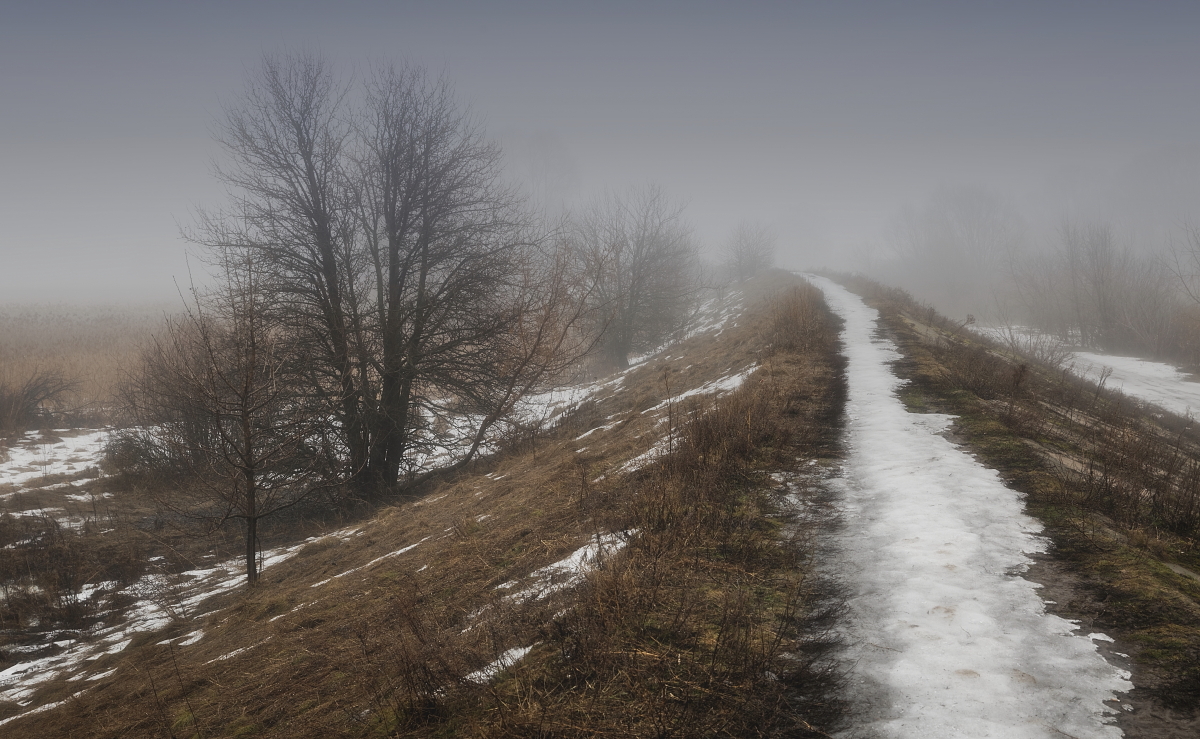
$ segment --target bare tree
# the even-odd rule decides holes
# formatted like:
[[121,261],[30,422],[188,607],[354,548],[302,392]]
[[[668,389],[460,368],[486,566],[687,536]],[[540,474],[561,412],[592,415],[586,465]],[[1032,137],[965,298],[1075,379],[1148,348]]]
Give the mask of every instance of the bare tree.
[[607,361],[618,367],[627,366],[630,353],[652,348],[686,321],[698,284],[697,249],[683,217],[683,206],[671,203],[658,186],[634,188],[624,195],[608,194],[597,201],[576,220],[574,231],[575,249],[580,271],[592,289],[593,318],[598,332],[603,331],[602,344]]
[[217,292],[196,298],[184,317],[168,322],[166,330],[147,347],[141,370],[126,394],[139,426],[132,431],[151,452],[189,474],[181,490],[166,499],[171,508],[216,528],[233,519],[244,523],[246,583],[253,585],[258,579],[257,554],[260,522],[310,495],[322,469],[320,415],[292,392],[296,385],[288,370],[292,348],[263,282],[265,276],[249,252],[224,252],[222,284]]
[[1154,355],[1168,354],[1174,351],[1180,303],[1177,286],[1173,284],[1171,270],[1161,260],[1143,255],[1122,244],[1111,226],[1101,223],[1066,223],[1059,230],[1059,240],[1055,249],[1046,254],[1025,260],[1014,268],[1015,284],[1030,324],[1070,342],[1111,351],[1130,351]]
[[737,226],[724,248],[724,261],[733,277],[740,282],[773,267],[776,237],[764,224],[742,221]]
[[358,313],[355,290],[365,265],[356,250],[352,198],[347,182],[347,148],[351,130],[345,108],[348,87],[338,82],[330,65],[316,54],[266,56],[239,99],[227,108],[217,138],[229,157],[216,175],[230,190],[231,202],[226,210],[202,213],[196,229],[187,237],[219,252],[228,248],[252,250],[263,275],[262,289],[272,291],[287,308],[285,315],[307,372],[310,393],[324,400],[341,436],[344,452],[339,458],[349,476],[367,467],[370,443],[365,421],[363,382],[367,360],[355,336]]
[[373,309],[361,326],[377,338],[378,395],[373,416],[369,477],[385,484],[395,483],[408,452],[428,422],[448,414],[491,416],[490,388],[495,384],[500,338],[515,326],[513,283],[536,240],[513,192],[500,184],[500,150],[486,139],[470,115],[457,106],[447,81],[430,79],[421,67],[378,67],[366,85],[366,102],[359,120],[358,217],[375,284],[364,301]]
[[[556,324],[577,311],[545,302],[569,300],[578,293],[562,288],[550,239],[537,231],[514,191],[500,183],[500,150],[486,138],[471,114],[457,105],[450,85],[415,66],[380,66],[365,77],[355,106],[326,63],[313,56],[268,58],[238,103],[228,109],[221,137],[232,164],[219,172],[233,194],[231,208],[205,216],[191,237],[208,247],[248,249],[265,271],[264,285],[286,308],[287,331],[296,339],[294,365],[304,369],[307,397],[326,404],[341,442],[336,452],[345,474],[369,490],[421,474],[423,452],[441,446],[443,463],[460,464],[477,453],[489,429],[514,407],[514,397],[545,380],[559,366],[558,354],[570,344],[571,331],[530,331],[530,321]],[[517,336],[539,337],[531,347]]]

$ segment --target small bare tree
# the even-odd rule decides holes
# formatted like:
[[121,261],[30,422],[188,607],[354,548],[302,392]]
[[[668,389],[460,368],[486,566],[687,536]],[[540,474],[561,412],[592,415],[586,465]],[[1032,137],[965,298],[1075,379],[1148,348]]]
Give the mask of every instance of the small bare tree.
[[627,367],[629,355],[635,351],[650,349],[680,327],[687,318],[699,284],[699,266],[696,245],[684,220],[682,206],[671,203],[658,186],[631,189],[626,195],[607,194],[576,219],[573,238],[578,269],[589,286],[595,330],[604,334],[601,342],[606,360],[615,367]]
[[321,471],[323,433],[303,396],[295,392],[297,383],[288,362],[293,358],[288,335],[281,330],[277,311],[262,283],[264,277],[251,252],[227,250],[221,254],[222,285],[215,293],[196,297],[183,317],[169,321],[165,331],[146,348],[141,370],[127,394],[144,445],[154,450],[157,457],[187,473],[187,483],[164,500],[170,508],[217,528],[232,519],[245,523],[245,568],[249,586],[258,580],[257,550],[261,521],[299,502],[312,491]]
[[724,248],[724,261],[734,279],[740,282],[773,267],[776,240],[775,235],[763,224],[746,221],[742,221],[737,226]]

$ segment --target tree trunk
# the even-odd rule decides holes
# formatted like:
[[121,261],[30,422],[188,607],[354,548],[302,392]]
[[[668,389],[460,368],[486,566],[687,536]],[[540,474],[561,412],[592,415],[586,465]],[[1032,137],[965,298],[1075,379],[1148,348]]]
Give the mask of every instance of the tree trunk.
[[252,587],[257,583],[258,577],[257,546],[257,525],[259,516],[257,510],[256,487],[252,476],[247,482],[247,496],[245,508],[246,532],[245,547],[247,586]]

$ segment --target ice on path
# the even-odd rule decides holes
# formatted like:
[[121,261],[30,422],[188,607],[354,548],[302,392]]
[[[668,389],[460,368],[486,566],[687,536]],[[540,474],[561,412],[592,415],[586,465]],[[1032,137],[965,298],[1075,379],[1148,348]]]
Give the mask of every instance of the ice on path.
[[909,737],[1121,737],[1121,730],[1106,723],[1109,711],[1102,702],[1132,688],[1128,674],[1108,664],[1088,637],[1074,635],[1076,624],[1046,613],[1034,585],[1018,575],[1030,562],[1026,554],[1044,549],[1037,522],[1023,514],[1020,498],[996,475],[940,435],[952,418],[908,413],[894,392],[900,383],[888,365],[899,357],[892,343],[876,336],[878,313],[839,285],[822,278],[811,278],[845,324],[841,340],[848,360],[847,459],[843,477],[833,481],[843,491],[844,526],[837,536],[838,572],[849,590],[848,655],[859,724],[849,731],[852,736]]

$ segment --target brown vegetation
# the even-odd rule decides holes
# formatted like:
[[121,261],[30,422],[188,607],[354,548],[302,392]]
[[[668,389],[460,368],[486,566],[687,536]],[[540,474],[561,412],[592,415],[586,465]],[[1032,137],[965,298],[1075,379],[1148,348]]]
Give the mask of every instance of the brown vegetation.
[[[829,630],[837,602],[812,570],[809,528],[784,494],[811,496],[798,469],[834,455],[841,391],[835,332],[817,291],[777,277],[775,303],[739,318],[737,327],[698,336],[627,372],[618,392],[590,401],[552,430],[524,441],[475,469],[430,482],[413,498],[362,524],[358,534],[313,541],[290,560],[266,571],[258,589],[225,598],[223,610],[141,640],[93,667],[118,670],[75,698],[79,683],[45,684],[36,702],[68,700],[67,708],[21,719],[5,727],[26,736],[668,736],[757,735],[820,736],[837,723],[836,676],[828,667]],[[555,590],[564,574],[545,579],[542,593],[526,592],[542,568],[587,544],[623,531],[628,545],[603,557],[581,583]],[[755,361],[759,369],[739,390],[717,399],[671,403],[681,391],[744,369]],[[626,462],[665,437],[671,450],[635,472],[619,472]],[[490,680],[478,673],[514,647],[532,647],[525,660],[494,669]],[[184,648],[162,640],[204,629],[203,639]]]
[[56,410],[69,413],[69,418],[60,418],[56,423],[74,425],[101,425],[109,420],[117,388],[137,354],[140,344],[161,322],[165,310],[157,307],[100,306],[85,308],[62,306],[26,306],[11,304],[0,306],[0,386],[16,389],[35,377],[54,377],[70,384],[70,392],[60,395]]

